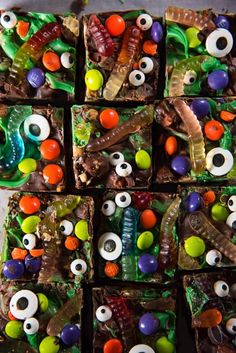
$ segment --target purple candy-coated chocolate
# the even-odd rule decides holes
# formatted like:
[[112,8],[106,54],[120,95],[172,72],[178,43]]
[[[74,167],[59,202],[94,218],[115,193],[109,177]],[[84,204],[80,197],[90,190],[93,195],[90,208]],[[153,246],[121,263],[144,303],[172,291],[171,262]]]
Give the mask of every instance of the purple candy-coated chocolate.
[[44,84],[45,80],[45,74],[43,70],[39,68],[32,68],[27,74],[26,78],[30,85],[34,88],[38,88]]
[[210,111],[210,106],[207,100],[206,99],[196,98],[198,99],[194,99],[191,104],[191,108],[195,115],[199,118],[205,117]]
[[139,270],[143,273],[147,274],[156,272],[156,271],[158,267],[157,259],[155,256],[148,254],[144,254],[139,257],[138,264]]
[[229,23],[228,19],[224,16],[222,15],[218,15],[220,16],[217,16],[214,20],[215,25],[219,28],[229,29]]
[[141,333],[148,336],[156,333],[158,330],[160,326],[160,321],[151,313],[146,313],[142,315],[139,320],[139,329]]
[[155,22],[152,24],[151,31],[151,36],[153,41],[157,43],[160,42],[163,37],[163,30],[161,24],[159,22]]
[[41,267],[41,257],[32,257],[29,253],[25,258],[25,266],[28,272],[29,271],[31,273],[35,273],[39,271]]
[[187,197],[184,203],[185,206],[188,212],[190,212],[190,213],[195,211],[198,210],[201,204],[201,197],[199,193],[197,192],[191,192]]
[[191,167],[190,165],[190,161],[189,161],[188,157],[180,155],[179,155],[175,157],[174,157],[171,162],[171,168],[178,174],[183,176],[187,174]]
[[228,73],[222,70],[215,70],[208,75],[208,85],[214,90],[218,90],[223,89],[228,85],[229,81]]
[[17,279],[21,277],[24,273],[24,264],[19,260],[11,259],[13,260],[8,260],[5,264],[3,268],[3,272],[4,276],[11,280]]
[[71,346],[75,344],[79,341],[80,337],[80,330],[78,326],[74,324],[68,324],[64,326],[61,333],[61,337],[60,337],[63,343],[68,346]]

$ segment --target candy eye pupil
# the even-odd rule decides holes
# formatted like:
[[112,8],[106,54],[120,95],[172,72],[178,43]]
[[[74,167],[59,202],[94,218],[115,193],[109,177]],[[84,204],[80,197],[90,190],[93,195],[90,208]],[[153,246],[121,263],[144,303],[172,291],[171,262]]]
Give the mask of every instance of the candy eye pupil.
[[63,231],[65,231],[65,227],[62,225],[61,227],[60,225],[60,230]]
[[143,17],[140,21],[141,26],[142,25],[145,25],[146,23],[146,19],[144,18]]
[[119,166],[123,169],[126,169],[127,167],[127,165],[125,164],[121,164],[121,166]]
[[121,202],[125,202],[126,201],[126,197],[125,196],[121,196],[120,200]]
[[72,64],[74,60],[73,60],[72,56],[69,56],[68,60],[70,64]]
[[225,161],[225,159],[223,155],[221,154],[215,154],[213,158],[213,164],[217,167],[219,167],[223,165]]
[[234,325],[233,327],[232,325],[232,329],[235,333],[236,331],[236,325]]
[[229,200],[229,205],[232,206],[233,205],[233,201],[231,200]]
[[26,326],[27,329],[31,329],[31,324],[28,323]]
[[218,38],[218,39],[216,43],[217,48],[220,50],[226,49],[225,48],[227,45],[227,39],[225,37],[222,37]]
[[104,309],[102,309],[101,312],[103,314],[107,311]]
[[119,154],[117,153],[116,152],[113,156],[114,159],[119,159]]
[[235,220],[232,224],[232,229],[235,230],[236,230],[236,222]]
[[220,258],[218,257],[215,258],[215,263],[218,263],[220,260]]
[[138,80],[140,80],[141,79],[141,75],[139,74],[138,74],[134,77]]
[[24,242],[25,245],[28,245],[29,244],[29,240],[27,239],[25,239]]
[[4,21],[9,22],[10,20],[10,16],[9,15],[5,15],[4,17]]
[[109,252],[113,252],[115,250],[116,246],[116,245],[115,241],[110,239],[111,240],[107,240],[104,244],[104,247],[105,251]]
[[108,204],[104,204],[104,209],[108,209]]
[[19,299],[17,303],[17,308],[20,310],[24,310],[28,307],[29,303],[27,298],[23,297]]
[[41,131],[40,127],[36,124],[30,124],[29,128],[29,132],[33,135],[35,136],[39,136]]
[[227,286],[226,285],[222,285],[222,289],[225,290],[227,290]]
[[75,267],[76,270],[79,271],[82,269],[82,265],[81,264],[77,264]]
[[192,77],[190,77],[189,81],[191,82],[189,83],[193,83],[195,80],[195,79],[192,75]]
[[141,68],[144,68],[142,69],[146,68],[147,64],[144,62],[141,63]]

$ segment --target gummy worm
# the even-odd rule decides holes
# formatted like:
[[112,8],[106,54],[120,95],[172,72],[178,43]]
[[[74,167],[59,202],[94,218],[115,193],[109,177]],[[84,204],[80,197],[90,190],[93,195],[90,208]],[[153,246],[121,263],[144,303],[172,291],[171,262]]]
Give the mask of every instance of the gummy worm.
[[110,35],[105,26],[104,26],[96,15],[91,15],[88,22],[88,31],[90,34],[95,46],[97,51],[102,55],[106,57],[108,57],[112,55],[114,51],[114,43]]
[[142,128],[152,123],[153,119],[153,107],[147,106],[142,110],[135,114],[131,118],[121,125],[111,130],[104,135],[89,142],[89,143],[86,147],[87,151],[91,152],[95,152],[100,151],[107,148],[116,143],[123,138],[130,134],[138,131]]
[[55,74],[49,73],[48,72],[45,74],[46,80],[47,80],[49,84],[52,89],[59,89],[67,92],[70,94],[74,94],[75,89],[73,83],[67,82],[62,82]]
[[173,105],[179,116],[183,122],[187,131],[189,140],[189,150],[192,167],[193,172],[197,175],[201,174],[205,169],[206,164],[204,139],[201,127],[199,121],[196,116],[188,105],[182,100],[177,98],[173,100]]

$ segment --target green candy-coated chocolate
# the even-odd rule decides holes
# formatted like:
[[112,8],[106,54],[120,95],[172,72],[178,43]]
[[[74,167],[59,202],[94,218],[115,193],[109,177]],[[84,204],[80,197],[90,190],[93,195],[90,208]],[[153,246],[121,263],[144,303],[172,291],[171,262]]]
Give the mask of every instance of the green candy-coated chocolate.
[[36,231],[38,223],[41,221],[40,217],[36,216],[30,216],[26,218],[25,218],[21,225],[21,228],[24,233],[34,233]]
[[184,246],[187,254],[192,257],[198,257],[202,255],[205,251],[205,243],[200,237],[196,236],[192,236],[185,240],[185,242]]
[[227,218],[229,214],[229,212],[227,208],[223,205],[220,203],[215,203],[212,207],[211,212],[211,216],[214,221],[225,221]]
[[153,243],[153,235],[151,231],[143,231],[145,232],[141,233],[137,241],[137,247],[141,250],[145,250],[149,248]]
[[40,312],[45,313],[47,310],[49,305],[48,298],[44,295],[46,294],[41,293],[37,293],[38,300],[39,304]]
[[26,158],[24,159],[18,164],[18,168],[22,173],[26,174],[31,173],[35,171],[37,167],[37,163],[35,159],[30,158]]
[[174,345],[166,338],[168,337],[162,336],[156,342],[156,347],[157,353],[173,353],[175,349]]
[[60,345],[56,342],[58,342],[58,338],[53,336],[46,336],[41,342],[39,348],[39,352],[42,353],[57,353],[59,351],[60,347]]
[[95,69],[92,69],[87,72],[85,76],[85,81],[87,88],[91,90],[92,91],[96,91],[100,89],[102,87],[103,83],[103,77],[100,71]]
[[136,154],[135,156],[135,160],[136,164],[139,169],[145,170],[149,168],[150,168],[151,164],[151,158],[149,154],[144,150],[139,150]]
[[13,320],[8,322],[5,327],[5,331],[8,337],[15,339],[18,339],[22,337],[24,332],[23,329],[23,323],[19,321]]
[[201,44],[201,42],[198,37],[198,35],[200,31],[194,27],[189,27],[191,28],[186,29],[185,33],[188,40],[189,46],[190,48],[194,48]]
[[89,223],[85,220],[81,220],[76,224],[75,229],[75,234],[80,240],[85,241],[89,239],[88,224]]

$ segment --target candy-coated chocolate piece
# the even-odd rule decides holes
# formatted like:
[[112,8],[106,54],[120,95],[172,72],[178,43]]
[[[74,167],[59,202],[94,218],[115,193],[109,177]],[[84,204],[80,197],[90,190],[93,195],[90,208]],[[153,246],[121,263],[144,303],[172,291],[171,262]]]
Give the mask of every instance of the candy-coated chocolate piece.
[[58,184],[63,178],[63,171],[61,167],[59,165],[55,164],[48,164],[43,170],[43,176],[46,183],[54,185]]
[[75,229],[75,234],[80,240],[85,241],[89,239],[90,235],[89,236],[88,222],[85,220],[81,220],[76,224]]
[[216,198],[215,192],[213,190],[210,190],[206,191],[203,195],[203,200],[206,205],[207,205],[211,204],[215,202]]
[[66,324],[63,328],[62,332],[60,337],[63,343],[68,346],[72,346],[78,342],[80,338],[80,330],[78,326],[74,324]]
[[148,274],[156,272],[156,271],[158,267],[157,258],[154,256],[150,254],[144,254],[140,256],[138,260],[138,264],[139,270],[143,273]]
[[117,276],[119,272],[119,268],[118,264],[111,262],[107,261],[104,270],[105,275],[110,278],[113,278]]
[[72,236],[67,236],[65,241],[65,245],[66,249],[73,251],[77,249],[79,246],[79,241],[76,237]]
[[41,220],[39,216],[28,216],[28,217],[24,219],[21,225],[21,228],[24,233],[28,234],[36,232],[37,226],[38,224]]
[[165,146],[165,150],[169,156],[170,156],[176,153],[178,148],[178,143],[176,137],[172,136],[170,136],[166,139]]
[[27,80],[32,87],[34,88],[38,88],[42,86],[44,84],[45,80],[45,74],[43,70],[39,68],[34,68],[29,71],[28,72],[26,78],[27,76]]
[[229,81],[229,78],[228,73],[222,70],[215,70],[208,75],[208,85],[214,90],[219,90],[223,89],[228,85]]
[[3,269],[3,273],[5,277],[11,280],[17,279],[21,277],[24,273],[24,263],[18,260],[8,260],[4,265]]
[[197,192],[193,192],[189,193],[184,203],[186,208],[188,212],[193,212],[199,209],[199,208],[201,204],[201,197],[199,193]]
[[48,309],[49,304],[48,299],[45,294],[41,293],[37,293],[38,301],[39,309],[41,313],[45,313]]
[[229,212],[226,206],[218,202],[214,204],[211,209],[211,216],[214,221],[226,221],[227,218],[229,214]]
[[212,141],[216,141],[222,138],[222,137],[224,133],[224,127],[221,123],[216,120],[211,120],[206,123],[204,127],[204,131],[207,138]]
[[39,352],[42,353],[56,353],[60,350],[59,339],[56,337],[50,336],[46,336],[41,342],[39,346]]
[[160,321],[151,313],[146,313],[142,315],[139,320],[139,328],[140,332],[147,336],[155,334],[158,330],[160,326]]
[[114,14],[107,18],[105,24],[106,28],[111,35],[112,36],[118,36],[120,35],[124,32],[126,25],[124,20],[121,16]]
[[116,110],[107,108],[108,109],[105,109],[101,112],[99,117],[101,125],[106,129],[112,129],[118,125],[119,121],[119,116]]
[[54,72],[59,70],[61,66],[60,58],[59,57],[56,53],[51,51],[48,51],[44,53],[42,60],[43,64],[47,70]]
[[155,344],[155,345],[157,352],[158,353],[174,353],[175,347],[173,343],[169,341],[167,337],[165,336],[161,336],[163,337],[158,338]]
[[153,236],[152,232],[148,231],[144,231],[146,232],[141,233],[138,238],[137,243],[137,247],[141,250],[145,250],[149,248],[153,243]]
[[122,342],[118,339],[113,338],[113,339],[108,340],[104,345],[103,349],[103,353],[123,353],[123,347]]
[[210,111],[210,107],[209,103],[207,99],[198,98],[194,98],[190,106],[194,113],[198,118],[200,118],[204,117],[208,115]]
[[23,335],[24,334],[23,327],[23,323],[19,321],[13,320],[15,321],[10,321],[6,324],[5,329],[5,333],[6,331],[7,336],[13,339],[20,339]]
[[101,73],[101,72],[96,69],[92,69],[88,71],[85,76],[85,83],[88,89],[89,89],[92,91],[97,91],[102,87],[103,83],[103,77]]
[[30,215],[35,213],[39,211],[41,204],[41,203],[38,197],[31,195],[25,195],[23,196],[22,196],[19,202],[19,206],[22,211],[26,214]]
[[197,28],[193,27],[188,27],[185,32],[189,45],[190,48],[195,48],[201,44],[201,42],[198,35],[199,35],[200,31]]
[[39,271],[41,267],[41,257],[32,257],[30,254],[26,256],[25,260],[25,264],[26,270],[30,272],[31,273],[35,273]]
[[40,146],[40,151],[43,158],[47,160],[53,160],[59,157],[61,152],[61,149],[59,144],[56,140],[52,139],[47,139],[43,141]]
[[218,28],[222,28],[229,29],[229,22],[226,16],[220,15],[218,15],[214,20],[215,23]]
[[202,255],[205,251],[206,246],[204,240],[197,236],[192,236],[185,240],[184,247],[187,254],[192,257],[198,257]]
[[21,172],[27,174],[31,173],[35,171],[37,167],[37,163],[35,159],[31,158],[26,158],[24,159],[19,163],[18,168]]
[[171,168],[178,174],[182,176],[186,175],[187,173],[190,169],[191,168],[189,158],[183,155],[179,155],[175,157],[174,157],[171,162]]
[[157,217],[154,211],[150,209],[147,209],[143,211],[140,216],[140,220],[141,226],[145,229],[149,229],[154,228],[157,222]]
[[151,29],[151,36],[153,41],[157,43],[159,43],[163,37],[163,30],[162,25],[158,22],[153,22]]
[[151,164],[151,158],[149,154],[144,150],[139,150],[136,154],[135,156],[135,160],[136,164],[139,169],[145,170],[149,168],[150,168]]

